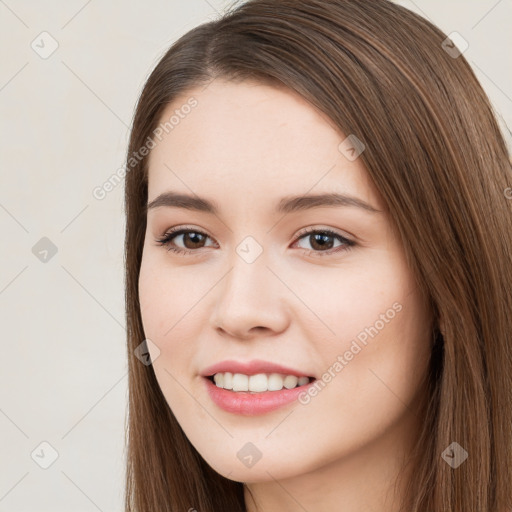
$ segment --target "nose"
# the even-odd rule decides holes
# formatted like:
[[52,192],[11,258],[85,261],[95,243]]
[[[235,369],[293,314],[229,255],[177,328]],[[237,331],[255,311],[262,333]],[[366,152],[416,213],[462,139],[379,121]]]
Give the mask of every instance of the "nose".
[[286,296],[287,289],[277,277],[275,271],[271,271],[264,257],[260,256],[256,261],[249,263],[238,257],[233,260],[232,267],[217,288],[218,292],[216,306],[212,316],[214,328],[218,330],[221,335],[247,340],[259,335],[271,336],[281,332],[287,328],[289,321]]

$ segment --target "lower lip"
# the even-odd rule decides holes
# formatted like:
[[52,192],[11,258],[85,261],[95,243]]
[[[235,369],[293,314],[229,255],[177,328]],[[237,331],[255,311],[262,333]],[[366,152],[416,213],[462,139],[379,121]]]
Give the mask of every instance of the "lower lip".
[[232,413],[251,416],[266,413],[280,408],[296,400],[301,393],[306,392],[309,386],[313,385],[315,381],[313,381],[308,384],[291,389],[285,389],[278,391],[271,391],[254,393],[248,392],[235,392],[219,387],[207,378],[203,378],[206,382],[207,390],[214,403],[225,411]]

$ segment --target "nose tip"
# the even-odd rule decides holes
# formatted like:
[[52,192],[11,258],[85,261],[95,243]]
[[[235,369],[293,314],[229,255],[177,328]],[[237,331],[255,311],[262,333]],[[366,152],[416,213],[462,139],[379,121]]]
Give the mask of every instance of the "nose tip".
[[279,282],[268,268],[260,262],[249,264],[240,259],[230,271],[223,284],[219,286],[213,316],[213,322],[214,326],[220,334],[246,340],[259,335],[279,332],[286,328],[288,320],[278,289]]

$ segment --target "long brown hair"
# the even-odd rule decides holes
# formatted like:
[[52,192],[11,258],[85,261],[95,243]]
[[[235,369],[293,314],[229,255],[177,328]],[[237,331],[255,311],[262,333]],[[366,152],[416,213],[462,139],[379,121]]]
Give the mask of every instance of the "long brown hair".
[[[323,112],[345,134],[354,134],[367,146],[360,157],[388,207],[421,290],[429,297],[435,322],[423,426],[410,462],[414,467],[403,506],[407,512],[501,512],[512,510],[512,231],[511,168],[507,149],[488,98],[462,54],[455,49],[444,33],[423,18],[387,0],[250,0],[226,12],[222,17],[191,30],[171,46],[150,75],[137,104],[128,152],[125,197],[126,225],[126,309],[129,376],[129,409],[127,435],[126,512],[185,511],[194,508],[200,512],[245,511],[243,484],[226,479],[212,469],[189,442],[161,392],[152,367],[141,364],[133,352],[144,339],[138,295],[138,281],[146,226],[147,180],[147,157],[131,161],[152,135],[166,106],[185,91],[219,77],[235,80],[254,79],[291,88]],[[454,470],[441,455],[455,441],[468,452],[468,458]]]

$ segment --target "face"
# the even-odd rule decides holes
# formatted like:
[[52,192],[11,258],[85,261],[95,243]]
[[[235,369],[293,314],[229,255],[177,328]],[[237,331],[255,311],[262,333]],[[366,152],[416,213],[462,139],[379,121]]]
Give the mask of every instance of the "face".
[[[430,350],[430,318],[383,203],[356,151],[350,151],[347,135],[339,132],[325,116],[292,91],[252,82],[233,83],[217,79],[206,88],[192,89],[170,104],[161,120],[177,117],[151,152],[149,162],[147,227],[139,283],[141,314],[156,377],[169,406],[190,441],[211,467],[234,481],[255,482],[310,473],[396,438],[401,440],[410,430],[410,410],[415,402]],[[284,370],[262,366],[226,366],[242,376],[224,379],[222,386],[268,385],[269,380],[285,386],[284,391],[237,391],[219,388],[204,376],[212,365],[225,361],[245,364],[256,360],[283,366]],[[313,201],[306,197],[334,193],[361,201]],[[170,192],[205,201],[193,203],[161,195]],[[272,373],[292,374],[281,382]],[[266,374],[251,381],[245,374]],[[295,377],[309,377],[307,384]]]

